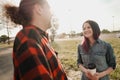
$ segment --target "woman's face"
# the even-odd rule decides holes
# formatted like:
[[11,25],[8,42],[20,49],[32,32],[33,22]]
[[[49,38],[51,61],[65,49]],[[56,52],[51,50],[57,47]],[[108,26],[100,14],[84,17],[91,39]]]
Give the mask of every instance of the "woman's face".
[[87,38],[93,38],[93,31],[90,24],[88,23],[84,23],[83,28],[83,35]]

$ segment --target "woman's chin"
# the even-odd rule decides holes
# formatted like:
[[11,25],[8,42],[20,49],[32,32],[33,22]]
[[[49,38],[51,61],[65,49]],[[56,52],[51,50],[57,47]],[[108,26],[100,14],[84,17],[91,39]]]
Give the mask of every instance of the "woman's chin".
[[87,38],[91,38],[92,37],[88,35],[84,36]]

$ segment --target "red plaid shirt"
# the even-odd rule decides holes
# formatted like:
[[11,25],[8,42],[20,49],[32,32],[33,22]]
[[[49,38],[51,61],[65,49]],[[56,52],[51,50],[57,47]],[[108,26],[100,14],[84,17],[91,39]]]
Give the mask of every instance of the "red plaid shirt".
[[47,33],[46,33],[40,29],[32,25],[31,26],[27,26],[20,31],[17,35],[14,43],[13,52],[13,56],[14,72],[14,80],[67,80],[66,74],[65,73],[57,57],[56,56],[55,51],[51,48],[49,44],[48,37]]

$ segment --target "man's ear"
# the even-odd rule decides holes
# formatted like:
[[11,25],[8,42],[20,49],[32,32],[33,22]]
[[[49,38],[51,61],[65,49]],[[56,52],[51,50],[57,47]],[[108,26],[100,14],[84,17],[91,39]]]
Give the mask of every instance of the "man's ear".
[[42,8],[39,4],[35,4],[34,6],[34,10],[36,14],[41,15],[42,13]]

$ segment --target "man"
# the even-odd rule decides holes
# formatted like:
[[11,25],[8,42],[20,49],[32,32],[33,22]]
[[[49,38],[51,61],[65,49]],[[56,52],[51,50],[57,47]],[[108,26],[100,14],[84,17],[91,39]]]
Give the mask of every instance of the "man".
[[45,31],[51,27],[50,21],[51,19],[51,15],[50,8],[46,0],[21,0],[19,7],[7,5],[5,5],[6,13],[7,18],[9,16],[11,20],[12,21],[16,24],[22,25],[23,27],[23,28],[17,35],[15,39],[13,50],[13,55],[14,73],[14,80],[67,80],[66,74],[65,73],[57,57],[56,56],[55,52],[49,44],[48,35]]

